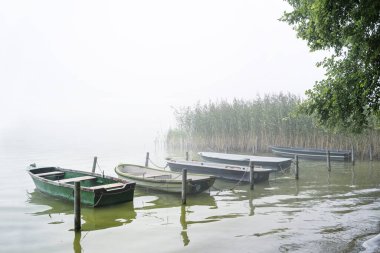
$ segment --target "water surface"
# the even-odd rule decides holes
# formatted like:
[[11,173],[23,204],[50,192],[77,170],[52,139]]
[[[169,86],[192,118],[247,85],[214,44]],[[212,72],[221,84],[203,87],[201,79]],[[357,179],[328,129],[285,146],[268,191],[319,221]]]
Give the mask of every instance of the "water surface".
[[96,209],[83,207],[82,212],[83,232],[77,233],[72,231],[74,220],[72,203],[47,196],[37,191],[25,170],[27,165],[34,162],[38,165],[55,165],[72,169],[91,170],[93,156],[98,155],[100,167],[107,175],[115,175],[113,169],[120,161],[143,164],[146,151],[150,151],[152,159],[159,166],[164,165],[165,151],[153,145],[146,147],[125,143],[121,145],[110,143],[102,147],[94,145],[49,145],[41,147],[20,142],[18,143],[2,143],[0,155],[2,174],[0,188],[0,215],[2,223],[0,227],[0,242],[2,252],[107,252],[115,251],[156,252],[379,252],[380,214],[380,162],[362,161],[353,166],[349,163],[332,163],[332,171],[328,173],[325,162],[300,161],[300,179],[296,181],[292,172],[272,174],[269,182],[255,185],[254,191],[250,191],[248,185],[238,185],[234,182],[217,180],[214,186],[210,191],[194,196],[189,196],[186,207],[181,205],[180,196],[137,189],[133,202],[110,207]]

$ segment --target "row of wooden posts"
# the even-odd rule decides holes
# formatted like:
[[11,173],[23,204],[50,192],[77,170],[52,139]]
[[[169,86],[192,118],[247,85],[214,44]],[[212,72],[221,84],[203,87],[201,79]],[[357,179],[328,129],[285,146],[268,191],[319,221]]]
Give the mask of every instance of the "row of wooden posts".
[[[74,187],[74,215],[75,231],[79,231],[81,228],[81,218],[80,186],[80,182],[75,182]],[[181,198],[181,202],[184,206],[186,204],[187,190],[187,169],[182,169],[182,185]],[[251,161],[249,165],[250,173],[250,190],[254,190],[254,162]],[[299,178],[299,164],[298,157],[299,156],[295,155],[295,179],[298,180]],[[326,156],[328,171],[331,171],[330,153],[327,149]],[[97,164],[97,158],[95,155],[93,162],[92,173],[95,173],[96,168]],[[149,152],[146,152],[145,167],[149,167]],[[352,149],[351,157],[351,161],[354,166],[355,163],[354,154],[354,150]],[[186,161],[190,160],[189,159],[189,152],[186,152]],[[372,152],[370,152],[370,159],[372,162]]]
[[[74,230],[76,231],[80,231],[81,229],[81,205],[80,186],[80,182],[75,182],[74,185]],[[186,203],[187,189],[187,169],[183,169],[182,174],[182,183],[181,200],[183,205],[187,204]],[[97,157],[95,156],[93,161],[92,172],[93,173],[95,173],[96,168],[97,164]],[[149,167],[149,152],[146,153],[145,167]],[[188,160],[188,152],[186,152],[186,160]]]
[[[298,180],[299,178],[299,166],[298,155],[295,155],[295,159],[294,157],[295,163],[295,179]],[[327,150],[326,155],[327,166],[329,173],[331,170],[331,165],[330,152],[331,151]],[[352,149],[351,157],[351,161],[352,165],[355,165],[355,162],[354,149]],[[370,161],[372,161],[372,152],[370,152]]]
[[[81,229],[81,205],[80,186],[80,182],[75,182],[74,187],[74,227],[75,231],[80,231]],[[187,169],[183,169],[182,172],[182,182],[181,201],[182,205],[186,205],[187,189]],[[250,161],[250,190],[254,190],[254,163]],[[93,163],[92,172],[93,173],[95,173],[95,171],[97,163],[97,158],[95,155]],[[145,167],[149,167],[149,152],[146,153]],[[189,160],[189,154],[190,153],[186,152],[186,160]]]

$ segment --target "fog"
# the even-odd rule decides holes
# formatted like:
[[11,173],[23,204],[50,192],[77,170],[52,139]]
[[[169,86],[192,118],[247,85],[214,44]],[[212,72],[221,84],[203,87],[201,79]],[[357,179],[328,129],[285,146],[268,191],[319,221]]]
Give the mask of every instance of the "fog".
[[282,92],[290,92],[302,96],[305,90],[311,88],[315,81],[323,77],[323,71],[315,66],[316,62],[322,59],[322,55],[309,52],[305,42],[297,39],[294,31],[286,24],[278,21],[284,11],[290,9],[283,0],[257,1],[39,1],[14,1],[0,2],[0,141],[9,143],[18,140],[68,142],[72,143],[97,139],[104,143],[108,140],[130,141],[137,145],[149,145],[158,136],[163,136],[167,129],[175,126],[173,108],[223,99],[231,100],[237,98],[249,99],[259,94]]

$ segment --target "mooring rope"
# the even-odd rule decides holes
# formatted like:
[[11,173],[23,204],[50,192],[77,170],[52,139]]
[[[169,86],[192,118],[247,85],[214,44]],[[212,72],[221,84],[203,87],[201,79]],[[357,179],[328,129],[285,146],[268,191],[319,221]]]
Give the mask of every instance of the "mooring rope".
[[212,188],[218,191],[216,195],[217,195],[221,192],[227,190],[231,190],[231,191],[235,189],[238,185],[239,186],[245,176],[245,175],[247,172],[247,170],[245,170],[242,176],[239,180],[233,187],[226,189],[220,189],[214,186],[212,186]]
[[167,164],[164,166],[159,166],[156,164],[149,158],[149,161],[155,166],[161,169],[165,170],[168,166],[168,164]]
[[242,176],[239,181],[235,184],[236,185],[229,190],[233,190],[238,186],[239,186],[247,171],[248,170],[245,170]]
[[104,170],[101,170],[98,160],[97,159],[96,164],[98,169],[100,170],[101,174],[105,175],[104,174]]
[[89,231],[85,233],[84,237],[80,239],[80,242],[82,242],[90,231]]
[[285,172],[286,174],[287,168],[282,168],[281,164],[279,164],[280,169],[276,171],[282,173],[284,176]]
[[96,207],[100,202],[103,196],[103,194],[101,194],[99,198],[95,204],[94,203],[93,207]]

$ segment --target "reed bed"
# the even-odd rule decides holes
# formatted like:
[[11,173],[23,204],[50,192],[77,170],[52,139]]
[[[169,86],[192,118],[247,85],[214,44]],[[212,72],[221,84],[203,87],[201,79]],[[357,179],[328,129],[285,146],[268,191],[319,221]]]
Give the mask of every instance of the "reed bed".
[[370,145],[372,145],[373,158],[379,159],[380,145],[379,147],[380,135],[379,131],[369,129],[359,135],[353,135],[329,132],[317,126],[309,116],[297,113],[297,109],[302,101],[300,97],[290,94],[279,94],[259,96],[250,101],[235,99],[231,102],[223,100],[202,105],[198,103],[192,107],[179,108],[175,113],[178,128],[169,130],[166,137],[167,148],[175,150],[209,150],[222,152],[257,153],[270,152],[270,146],[285,146],[329,149],[350,150],[354,148],[356,158],[364,159],[368,158]]

